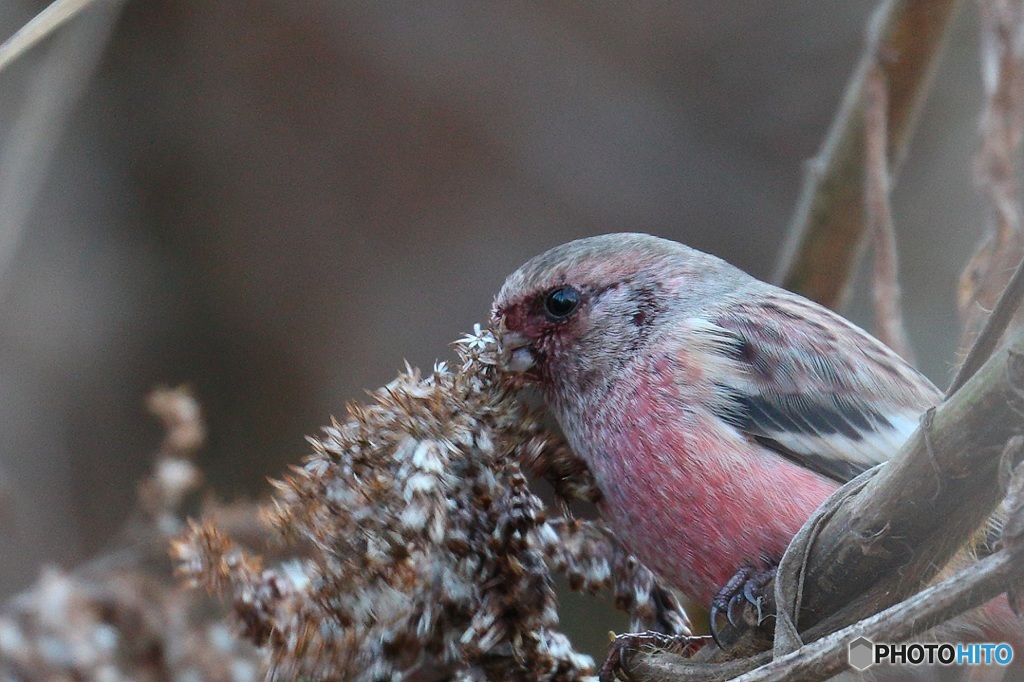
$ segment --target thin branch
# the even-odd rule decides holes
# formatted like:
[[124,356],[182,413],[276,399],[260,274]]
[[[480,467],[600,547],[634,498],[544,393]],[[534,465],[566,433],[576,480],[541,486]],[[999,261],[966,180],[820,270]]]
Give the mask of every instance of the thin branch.
[[987,204],[986,230],[961,276],[958,294],[958,306],[963,328],[960,346],[963,350],[973,344],[1007,281],[1008,276],[1024,255],[1024,232],[1022,228],[1019,195],[1019,156],[1024,127],[1024,4],[1004,0],[982,0],[980,44],[985,99],[979,129],[982,140],[975,160],[975,180]]
[[1018,266],[991,313],[986,319],[985,324],[964,360],[946,393],[947,399],[958,391],[967,380],[971,378],[991,355],[1004,335],[1020,309],[1022,300],[1024,300],[1024,260]]
[[848,86],[833,124],[817,157],[809,162],[803,188],[774,280],[783,286],[831,307],[837,307],[860,254],[865,230],[862,175],[864,140],[863,109],[865,83],[869,67],[881,56],[889,95],[888,119],[889,123],[887,154],[893,175],[897,175],[950,25],[962,4],[961,0],[888,0],[880,9],[871,26],[864,55]]
[[67,122],[98,63],[124,0],[106,0],[106,2],[55,2],[0,47],[0,70],[57,27],[86,8],[94,6],[94,11],[82,15],[76,25],[59,34],[26,92],[18,115],[0,152],[0,277],[5,273],[19,247],[33,206],[47,174],[47,170]]
[[0,73],[39,42],[50,35],[62,25],[90,6],[107,0],[56,0],[35,16],[13,35],[0,45]]
[[807,681],[827,679],[848,669],[847,644],[858,637],[894,643],[906,641],[1003,593],[1012,586],[1024,580],[1024,548],[1019,544],[995,553],[962,571],[877,614],[767,662],[764,656],[749,660],[749,664],[762,663],[758,668],[734,675],[747,661],[735,661],[730,664],[705,664],[694,663],[682,657],[663,654],[651,655],[637,654],[628,664],[633,679],[645,682],[728,679],[734,682],[771,682],[798,679]]
[[[1024,548],[1019,537],[1004,532],[1005,548],[898,604],[843,629],[825,636],[808,645],[781,655],[777,646],[773,662],[738,678],[736,682],[764,682],[797,678],[804,679],[827,679],[847,668],[847,644],[860,636],[874,641],[901,642],[920,635],[935,627],[1012,589],[1024,581]],[[1018,525],[1024,520],[1021,506],[1024,502],[1024,468],[1015,466],[1008,508],[1014,511],[1009,524]],[[1003,462],[1019,462],[1024,442],[1022,436],[1013,436],[1001,456]]]
[[864,186],[866,223],[873,237],[875,260],[874,264],[873,295],[878,338],[912,364],[915,360],[904,326],[899,282],[896,238],[890,203],[890,176],[887,157],[888,103],[887,84],[883,67],[877,62],[869,68],[865,83],[865,108],[864,119],[865,137]]
[[763,682],[798,679],[811,681],[827,679],[848,668],[847,644],[862,635],[873,641],[902,642],[922,634],[938,625],[994,598],[1024,579],[1024,548],[1018,546],[1013,549],[1001,550],[951,577],[930,587],[900,603],[844,629],[835,632],[738,678],[733,682]]

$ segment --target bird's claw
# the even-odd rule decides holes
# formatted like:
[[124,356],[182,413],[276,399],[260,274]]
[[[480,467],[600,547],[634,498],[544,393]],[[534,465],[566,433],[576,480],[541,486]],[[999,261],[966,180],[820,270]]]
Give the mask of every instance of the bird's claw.
[[712,601],[709,611],[711,637],[719,648],[725,648],[720,637],[722,633],[718,625],[720,616],[724,615],[730,626],[739,627],[739,617],[748,603],[756,609],[756,621],[758,625],[763,619],[762,605],[764,597],[763,590],[775,575],[776,568],[758,570],[751,567],[742,567],[722,588]]
[[599,671],[598,682],[616,682],[618,672],[625,669],[628,657],[642,648],[660,651],[667,651],[684,656],[690,656],[705,645],[711,639],[706,636],[680,635],[670,635],[653,631],[637,633],[628,633],[614,636],[607,656]]

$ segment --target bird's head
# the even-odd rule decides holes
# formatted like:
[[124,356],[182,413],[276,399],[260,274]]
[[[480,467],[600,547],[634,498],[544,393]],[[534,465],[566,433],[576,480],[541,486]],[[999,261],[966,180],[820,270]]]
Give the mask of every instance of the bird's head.
[[707,296],[714,294],[722,273],[740,272],[720,260],[680,244],[643,234],[608,234],[570,242],[535,257],[508,277],[493,306],[493,322],[502,346],[505,369],[539,385],[549,397],[565,397],[565,392],[595,395],[617,378],[619,369],[639,355],[643,355],[668,320],[698,309]]

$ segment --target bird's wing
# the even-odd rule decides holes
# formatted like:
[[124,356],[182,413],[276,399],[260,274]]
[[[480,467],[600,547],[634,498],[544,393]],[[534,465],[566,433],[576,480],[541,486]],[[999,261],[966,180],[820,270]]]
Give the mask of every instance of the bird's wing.
[[893,351],[856,326],[821,306],[779,290],[776,294],[757,296],[716,309],[706,317],[710,351],[720,356],[708,364],[710,380],[717,390],[712,409],[725,421],[771,450],[819,473],[842,482],[893,456],[917,426],[922,412],[940,400],[939,390]]

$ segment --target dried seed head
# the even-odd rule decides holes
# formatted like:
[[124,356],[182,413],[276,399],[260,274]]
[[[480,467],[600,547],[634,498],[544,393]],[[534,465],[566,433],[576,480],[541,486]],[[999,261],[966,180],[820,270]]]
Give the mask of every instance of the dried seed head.
[[543,503],[529,488],[520,461],[563,482],[563,488],[592,498],[592,480],[562,443],[545,432],[497,376],[497,349],[493,334],[478,329],[457,343],[459,366],[438,363],[428,377],[411,368],[372,395],[370,405],[349,407],[348,420],[325,427],[320,438],[312,439],[313,454],[274,486],[274,497],[262,514],[282,537],[298,542],[304,553],[291,562],[264,569],[260,560],[242,553],[213,527],[197,525],[173,548],[182,575],[230,597],[247,636],[270,651],[273,669],[283,677],[311,676],[364,680],[393,679],[420,673],[429,678],[524,680],[577,680],[591,672],[593,660],[576,652],[559,629],[551,567],[582,575],[577,584],[590,591],[613,586],[638,624],[664,627],[666,603],[671,632],[685,631],[685,617],[670,596],[665,600],[652,575],[621,550],[607,532],[589,524],[549,521]]

